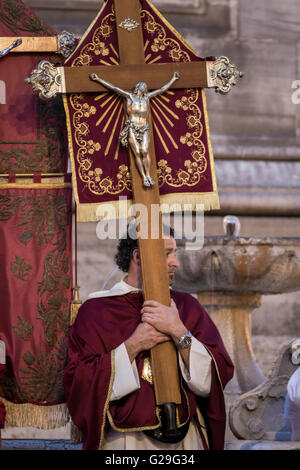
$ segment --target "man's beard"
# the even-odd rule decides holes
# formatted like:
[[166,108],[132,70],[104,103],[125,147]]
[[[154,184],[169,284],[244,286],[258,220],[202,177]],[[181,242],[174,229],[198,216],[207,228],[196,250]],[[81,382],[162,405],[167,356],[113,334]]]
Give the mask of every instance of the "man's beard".
[[172,286],[175,282],[175,272],[170,272],[169,274],[168,272],[169,281],[169,285]]

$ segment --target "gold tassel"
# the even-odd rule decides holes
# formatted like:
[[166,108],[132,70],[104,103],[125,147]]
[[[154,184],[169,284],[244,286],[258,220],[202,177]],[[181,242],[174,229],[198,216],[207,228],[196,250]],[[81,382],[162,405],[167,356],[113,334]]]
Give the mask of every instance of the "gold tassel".
[[73,325],[77,316],[78,311],[82,304],[82,302],[79,297],[79,292],[80,286],[73,286],[73,299],[71,303],[70,310],[70,324]]
[[[184,204],[190,204],[191,206],[190,210],[196,211],[198,204],[203,204],[203,208],[205,212],[213,210],[219,210],[220,208],[219,196],[217,190],[205,193],[177,193],[162,195],[160,197],[160,204],[164,204],[163,213],[169,212],[168,211],[167,205],[170,205],[169,211],[174,211],[176,203],[179,206],[175,209],[182,212],[184,209]],[[79,222],[90,222],[99,221],[101,217],[96,215],[97,209],[103,204],[107,204],[107,202],[102,203],[92,204],[77,204],[77,214]],[[113,206],[115,210],[115,215],[116,219],[128,217],[129,211],[134,201],[130,200],[124,201],[112,201],[108,203]]]
[[53,429],[66,426],[70,419],[70,417],[66,403],[56,404],[58,405],[41,406],[28,403],[22,404],[17,404],[9,401],[1,397],[1,398],[6,408],[6,415],[5,426],[18,427],[32,427],[40,429]]

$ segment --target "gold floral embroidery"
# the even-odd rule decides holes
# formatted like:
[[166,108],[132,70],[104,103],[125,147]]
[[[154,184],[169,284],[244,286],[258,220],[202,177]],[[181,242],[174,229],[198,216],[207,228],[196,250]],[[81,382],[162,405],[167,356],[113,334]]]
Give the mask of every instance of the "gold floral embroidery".
[[91,106],[87,103],[83,103],[82,108],[83,113],[84,117],[88,117],[87,118],[96,113],[96,108],[95,106]]
[[27,281],[29,275],[31,270],[32,270],[32,266],[30,264],[26,263],[25,259],[22,258],[18,256],[15,256],[15,262],[11,264],[11,269],[13,273],[14,276],[19,279],[25,281]]
[[168,37],[165,29],[162,25],[156,22],[154,18],[148,10],[142,10],[141,17],[144,21],[143,27],[146,31],[152,35],[156,35],[151,46],[151,50],[154,52],[163,51],[167,48],[169,57],[175,62],[181,61],[186,62],[190,62],[190,57],[188,53],[182,49],[180,43],[173,38]]
[[[102,58],[106,58],[109,56],[110,52],[109,46],[114,52],[114,48],[110,45],[106,44],[104,40],[109,38],[113,32],[113,27],[108,23],[115,22],[115,17],[113,11],[103,18],[102,22],[99,28],[96,29],[92,37],[92,41],[85,45],[81,51],[80,55],[73,60],[72,66],[87,66],[92,62],[94,53],[99,59],[100,63],[102,62]],[[113,60],[109,57],[112,63],[115,63],[115,59]]]
[[181,144],[193,149],[191,153],[192,160],[186,160],[184,163],[185,169],[173,170],[167,160],[163,159],[158,162],[158,179],[160,188],[164,183],[174,187],[190,186],[194,186],[199,183],[201,176],[207,169],[207,160],[205,156],[205,147],[201,139],[203,131],[203,126],[201,122],[201,111],[197,103],[199,95],[199,91],[190,89],[185,92],[186,94],[175,102],[176,109],[181,109],[189,113],[188,114],[186,119],[188,127],[192,129],[180,137],[180,142]]
[[72,95],[70,101],[75,112],[73,116],[74,136],[78,148],[76,158],[79,168],[79,175],[81,179],[88,187],[91,192],[98,195],[102,195],[106,193],[111,194],[119,194],[126,189],[131,190],[131,180],[130,173],[126,165],[119,165],[118,172],[116,178],[111,176],[104,176],[102,168],[98,167],[92,169],[93,161],[88,157],[101,150],[101,144],[88,138],[90,131],[88,122],[80,120],[88,113],[94,114],[93,110],[94,106],[89,106],[84,100],[84,95],[81,94],[77,95]]
[[90,139],[87,143],[87,151],[89,154],[93,154],[95,151],[99,151],[101,147],[100,143],[94,141]]

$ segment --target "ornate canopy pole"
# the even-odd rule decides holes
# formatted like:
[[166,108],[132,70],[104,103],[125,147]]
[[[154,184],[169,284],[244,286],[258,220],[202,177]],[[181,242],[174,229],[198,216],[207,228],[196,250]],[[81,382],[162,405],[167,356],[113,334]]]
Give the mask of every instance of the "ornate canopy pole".
[[69,56],[76,46],[76,39],[71,33],[64,31],[57,36],[39,37],[34,37],[30,36],[26,37],[20,37],[12,42],[13,37],[0,37],[0,58],[4,51],[16,53],[32,52],[33,53],[44,52],[42,53],[52,52],[61,54],[65,57]]

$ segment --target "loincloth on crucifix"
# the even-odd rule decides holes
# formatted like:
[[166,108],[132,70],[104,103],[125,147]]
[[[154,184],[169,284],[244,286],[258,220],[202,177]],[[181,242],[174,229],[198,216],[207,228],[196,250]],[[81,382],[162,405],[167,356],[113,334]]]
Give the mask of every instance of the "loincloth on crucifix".
[[133,123],[129,120],[126,120],[123,128],[120,133],[120,140],[121,144],[125,147],[128,147],[129,143],[129,135],[130,129],[132,130],[136,139],[138,143],[142,143],[145,132],[149,132],[149,127],[148,123],[147,123],[142,126],[138,126]]

